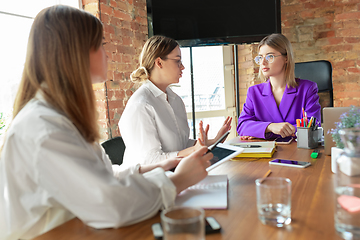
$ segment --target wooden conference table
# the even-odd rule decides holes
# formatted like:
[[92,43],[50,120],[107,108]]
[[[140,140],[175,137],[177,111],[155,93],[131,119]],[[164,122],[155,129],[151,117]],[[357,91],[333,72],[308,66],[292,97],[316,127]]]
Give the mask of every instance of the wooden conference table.
[[[323,154],[323,148],[320,148],[320,156],[314,160],[310,156],[313,150],[297,148],[296,141],[288,145],[278,146],[273,158],[307,161],[313,164],[305,169],[268,165],[269,159],[230,161],[224,163],[209,172],[212,174],[227,174],[229,180],[228,193],[228,210],[205,210],[206,216],[212,216],[219,222],[222,227],[221,233],[206,235],[207,240],[217,239],[276,240],[300,240],[341,239],[336,233],[334,226],[334,197],[333,185],[336,177],[331,171],[331,158]],[[262,177],[270,168],[272,172],[270,177],[288,177],[292,182],[292,221],[290,225],[284,228],[278,228],[264,225],[258,220],[256,202],[255,179]],[[97,230],[85,225],[79,219],[75,218],[36,238],[36,240],[53,239],[62,240],[89,239],[93,240],[102,239],[110,240],[127,239],[136,239],[153,240],[151,225],[161,220],[158,214],[152,218],[137,224],[117,229],[107,229]]]

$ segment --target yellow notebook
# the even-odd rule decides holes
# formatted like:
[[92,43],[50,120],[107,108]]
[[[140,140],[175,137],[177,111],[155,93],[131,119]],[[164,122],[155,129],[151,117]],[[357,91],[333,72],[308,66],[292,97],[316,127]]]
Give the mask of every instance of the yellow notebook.
[[229,142],[230,145],[232,145],[245,148],[244,149],[244,151],[240,154],[235,157],[238,158],[248,157],[255,158],[271,158],[273,155],[275,151],[275,144],[274,140],[269,142],[243,142],[233,143]]

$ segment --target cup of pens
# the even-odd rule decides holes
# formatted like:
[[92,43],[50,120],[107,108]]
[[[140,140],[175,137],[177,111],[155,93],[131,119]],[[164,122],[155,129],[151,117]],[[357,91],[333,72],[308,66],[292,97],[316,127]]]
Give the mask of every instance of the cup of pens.
[[318,133],[317,129],[316,118],[312,117],[311,117],[309,121],[308,121],[307,117],[304,117],[304,118],[296,120],[297,124],[297,147],[300,148],[305,148],[309,149],[316,148],[318,145]]

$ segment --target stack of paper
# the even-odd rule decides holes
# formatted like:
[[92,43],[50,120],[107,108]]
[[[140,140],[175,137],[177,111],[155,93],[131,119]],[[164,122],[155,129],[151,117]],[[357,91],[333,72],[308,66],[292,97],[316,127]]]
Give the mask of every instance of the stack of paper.
[[240,158],[244,157],[263,158],[271,158],[273,155],[275,151],[275,142],[273,141],[264,141],[262,142],[239,142],[235,143],[233,142],[229,142],[230,145],[232,145],[245,148],[244,149],[244,151],[240,154],[235,157]]
[[178,206],[197,207],[207,209],[227,209],[227,188],[228,182],[227,175],[209,175],[197,184],[188,188],[180,193],[177,197],[175,201],[175,205]]

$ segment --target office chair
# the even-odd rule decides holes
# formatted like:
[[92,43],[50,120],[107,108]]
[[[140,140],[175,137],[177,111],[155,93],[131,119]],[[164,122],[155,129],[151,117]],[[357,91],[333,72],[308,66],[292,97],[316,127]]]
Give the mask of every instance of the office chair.
[[[321,115],[323,114],[322,109],[325,107],[333,107],[333,96],[332,73],[332,66],[330,62],[325,60],[321,60],[319,61],[315,61],[295,63],[295,77],[297,78],[309,80],[317,83],[318,89],[319,101],[321,106]],[[321,116],[321,120],[323,121],[323,116]]]
[[123,157],[125,149],[125,145],[123,140],[121,136],[117,137],[115,137],[105,141],[101,144],[104,149],[106,153],[109,157],[113,164],[116,164],[121,165],[123,161]]

